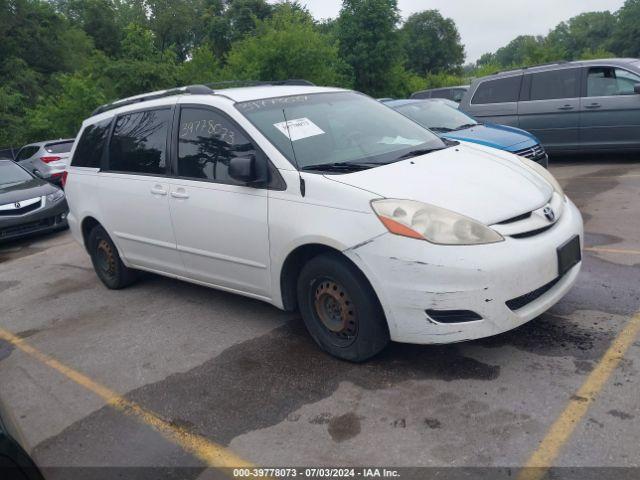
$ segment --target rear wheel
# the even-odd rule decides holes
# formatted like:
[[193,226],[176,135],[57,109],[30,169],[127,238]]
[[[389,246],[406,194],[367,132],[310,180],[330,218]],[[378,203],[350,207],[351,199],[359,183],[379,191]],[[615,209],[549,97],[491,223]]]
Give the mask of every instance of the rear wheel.
[[385,317],[376,295],[364,275],[353,265],[337,254],[324,254],[310,260],[303,268],[299,276],[297,292],[300,309],[305,324],[311,335],[321,348],[336,357],[355,362],[364,361],[380,352],[389,343],[389,334]]
[[124,265],[113,242],[103,227],[98,225],[93,228],[89,235],[89,251],[96,274],[108,289],[121,289],[133,283],[137,278],[137,271],[129,268]]

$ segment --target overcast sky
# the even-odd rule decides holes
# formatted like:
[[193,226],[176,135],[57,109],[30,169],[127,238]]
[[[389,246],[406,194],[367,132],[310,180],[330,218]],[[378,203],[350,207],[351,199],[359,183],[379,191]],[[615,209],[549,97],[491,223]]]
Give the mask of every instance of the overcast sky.
[[[398,0],[402,16],[405,20],[410,14],[427,9],[438,9],[443,16],[453,18],[457,25],[466,49],[467,62],[476,61],[483,53],[492,52],[504,45],[517,36],[523,34],[545,35],[560,22],[583,12],[608,10],[615,11],[621,7],[625,0],[410,0]],[[300,3],[305,4],[317,19],[336,17],[340,11],[341,0],[300,0]]]

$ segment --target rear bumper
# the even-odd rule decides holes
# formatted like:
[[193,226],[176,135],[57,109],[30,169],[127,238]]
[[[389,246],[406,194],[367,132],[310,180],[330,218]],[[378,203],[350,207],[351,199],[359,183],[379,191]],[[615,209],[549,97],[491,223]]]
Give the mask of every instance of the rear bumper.
[[67,222],[68,208],[66,200],[64,199],[52,205],[46,205],[40,209],[22,216],[10,217],[0,217],[0,242],[12,240],[35,234],[48,232],[66,228],[68,224]]
[[[557,248],[575,235],[583,236],[582,219],[576,207],[568,200],[562,216],[551,229],[531,237],[519,239],[508,237],[501,243],[473,246],[440,246],[390,234],[384,234],[363,245],[344,252],[367,276],[378,296],[386,315],[392,340],[401,342],[426,344],[459,342],[498,334],[519,326],[541,314],[560,300],[576,281],[581,264],[576,265],[559,279]],[[468,311],[476,314],[476,318],[469,321],[437,321],[435,315],[426,311],[438,313]]]

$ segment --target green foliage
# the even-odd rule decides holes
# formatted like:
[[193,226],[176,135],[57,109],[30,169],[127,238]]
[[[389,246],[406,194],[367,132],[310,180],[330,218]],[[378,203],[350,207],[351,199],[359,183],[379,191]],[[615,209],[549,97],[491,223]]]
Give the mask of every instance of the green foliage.
[[304,78],[319,84],[327,85],[344,84],[346,66],[339,58],[337,45],[315,29],[313,20],[307,11],[282,5],[273,16],[263,21],[258,21],[255,34],[244,38],[234,44],[228,56],[225,73],[228,78],[241,79],[274,80],[293,78]]
[[454,21],[449,18],[445,19],[437,10],[429,10],[411,15],[401,29],[403,46],[407,60],[406,65],[408,69],[419,75],[442,72],[459,71],[464,60],[465,55],[460,36]]
[[640,57],[640,0],[627,0],[622,8],[616,14],[618,24],[612,37],[611,48],[617,54],[623,56]]
[[564,59],[581,59],[617,56],[640,56],[640,0],[627,0],[618,12],[587,12],[561,23],[545,36],[522,35],[495,52],[483,55],[475,65],[464,65],[464,49],[454,22],[433,9],[415,13],[402,26],[396,0],[343,0],[339,17],[317,23],[299,0],[71,0],[0,0],[0,146],[18,146],[27,141],[74,136],[81,122],[97,105],[135,94],[183,85],[233,79],[269,80],[302,77],[321,85],[351,87],[378,97],[404,97],[417,90],[469,83],[470,78],[514,67]]
[[27,110],[24,124],[25,128],[22,139],[24,143],[49,138],[61,138],[75,135],[79,128],[83,119],[87,117],[96,107],[106,101],[104,94],[91,77],[78,74],[58,74],[53,80],[56,86],[56,93],[48,96],[31,109]]
[[397,27],[400,19],[396,0],[344,0],[338,21],[337,32],[340,48],[340,56],[352,67],[354,78],[354,88],[376,97],[385,96],[393,89],[396,81],[392,74],[398,71],[403,62]]

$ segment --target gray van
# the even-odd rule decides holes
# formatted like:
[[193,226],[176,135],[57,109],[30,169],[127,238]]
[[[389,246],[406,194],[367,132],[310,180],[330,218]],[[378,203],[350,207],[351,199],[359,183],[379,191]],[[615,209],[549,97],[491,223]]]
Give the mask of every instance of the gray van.
[[539,138],[547,150],[553,153],[578,151],[629,150],[640,150],[640,59],[607,59],[556,63],[503,72],[474,80],[461,102],[460,109],[481,121],[510,125],[526,130]]

